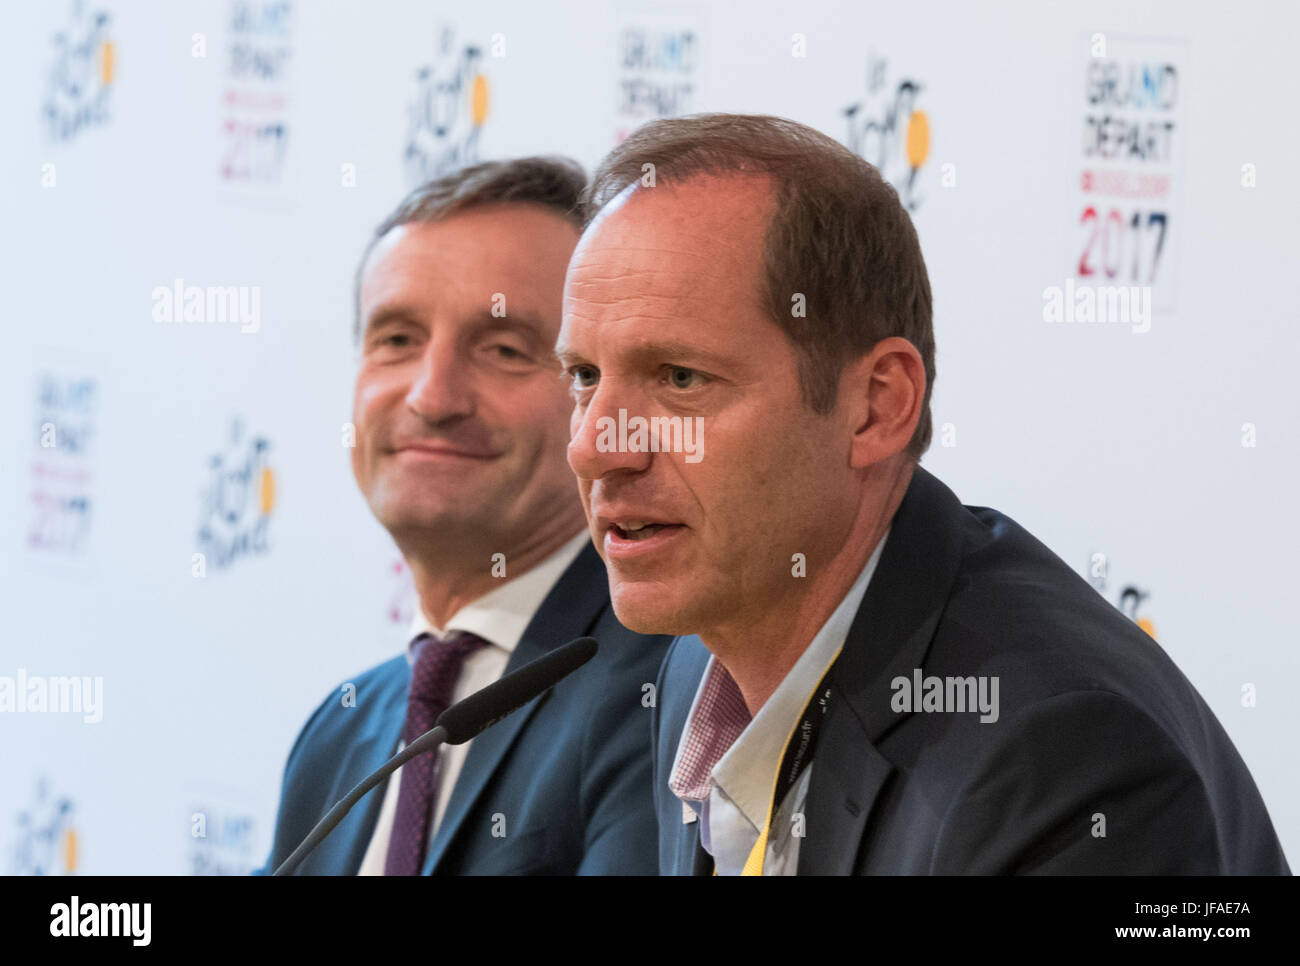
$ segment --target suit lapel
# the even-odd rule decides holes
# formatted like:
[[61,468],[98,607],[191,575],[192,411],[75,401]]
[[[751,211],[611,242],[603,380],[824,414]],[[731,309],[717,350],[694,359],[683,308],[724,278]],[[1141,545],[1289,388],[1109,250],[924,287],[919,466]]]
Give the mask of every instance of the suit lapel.
[[842,701],[832,706],[812,764],[812,774],[805,808],[806,834],[799,847],[797,871],[800,875],[852,875],[868,817],[880,791],[893,768],[870,741],[855,714]]
[[[504,673],[508,674],[552,650],[588,633],[609,601],[606,573],[594,546],[588,543],[556,583],[529,624],[508,662]],[[549,695],[547,691],[474,738],[440,824],[430,845],[422,873],[427,875],[435,873],[489,781],[500,766],[518,735]]]
[[831,671],[832,704],[813,762],[806,812],[807,835],[800,844],[798,867],[799,874],[849,874],[854,869],[871,808],[894,766],[878,751],[880,741],[908,715],[892,711],[890,682],[899,675],[910,679],[914,668],[921,668],[964,556],[972,551],[984,537],[950,489],[919,466],[893,520],[885,548],[848,635],[840,657]]
[[[397,750],[404,721],[404,707],[411,671],[403,658],[393,682],[385,682],[374,700],[368,701],[363,693],[359,702],[367,711],[359,723],[360,733],[354,740],[345,743],[346,755],[337,772],[336,781],[325,798],[326,810],[347,795],[360,781],[383,765]],[[355,875],[359,869],[374,832],[384,795],[384,785],[379,785],[362,798],[303,863],[297,874],[330,875]],[[357,714],[359,710],[338,707],[333,714]]]
[[699,821],[685,823],[680,820],[682,804],[668,786],[680,741],[701,680],[710,660],[710,653],[698,636],[688,635],[677,640],[670,651],[660,699],[663,716],[659,721],[656,741],[658,796],[662,802],[659,816],[661,836],[667,833],[671,851],[661,854],[661,866],[668,858],[668,870],[671,875],[712,875],[713,858],[700,844]]
[[675,842],[676,850],[672,865],[666,873],[661,868],[661,873],[677,876],[689,875],[694,876],[711,876],[713,871],[713,859],[700,843],[699,829],[700,825],[699,820],[691,823],[682,823],[678,830]]
[[714,862],[712,856],[705,850],[700,842],[699,827],[698,821],[689,825],[693,831],[690,836],[692,844],[688,860],[685,866],[690,868],[692,876],[711,876],[714,869]]

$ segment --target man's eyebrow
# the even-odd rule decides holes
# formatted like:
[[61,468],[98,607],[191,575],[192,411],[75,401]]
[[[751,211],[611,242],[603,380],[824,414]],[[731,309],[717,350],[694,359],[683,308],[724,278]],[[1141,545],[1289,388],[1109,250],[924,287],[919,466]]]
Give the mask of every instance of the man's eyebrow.
[[[731,356],[711,351],[699,345],[677,341],[641,343],[619,353],[637,364],[643,364],[679,360],[683,363],[697,363],[707,366],[725,367],[735,363]],[[555,356],[563,365],[571,365],[583,361],[582,355],[563,343],[556,343]]]
[[547,341],[546,332],[550,326],[537,314],[530,312],[500,316],[494,315],[491,310],[485,309],[474,317],[480,328],[488,331],[505,330],[521,330],[539,341]]
[[733,361],[731,356],[709,350],[701,345],[673,340],[664,342],[650,342],[637,345],[628,350],[627,354],[635,360],[652,362],[676,359],[687,361],[700,361],[707,365],[725,365]]
[[567,343],[557,342],[554,348],[554,357],[564,366],[579,363],[583,358],[580,354],[570,348]]
[[384,325],[401,322],[414,321],[415,313],[406,305],[399,303],[383,304],[365,319],[362,329],[362,336],[371,331]]
[[[471,316],[474,327],[480,331],[520,331],[540,342],[548,342],[546,332],[548,327],[541,317],[531,312],[505,316],[496,316],[487,307]],[[418,312],[400,302],[382,305],[367,319],[363,328],[363,335],[371,330],[387,324],[406,322],[418,322]]]

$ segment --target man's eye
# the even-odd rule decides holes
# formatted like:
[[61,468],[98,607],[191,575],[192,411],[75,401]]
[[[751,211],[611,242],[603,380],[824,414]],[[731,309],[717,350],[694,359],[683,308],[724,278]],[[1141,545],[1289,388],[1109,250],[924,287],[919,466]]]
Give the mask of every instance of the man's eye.
[[385,335],[377,335],[370,343],[370,350],[375,351],[389,349],[395,349],[400,350],[409,347],[412,343],[411,337],[408,333],[394,332]]
[[598,372],[594,367],[583,365],[570,367],[569,372],[572,381],[571,384],[573,389],[585,389],[594,386],[598,378]]
[[704,379],[701,373],[689,368],[677,366],[673,366],[668,368],[668,381],[673,388],[682,389],[688,389],[693,388],[700,384]]
[[499,354],[502,359],[509,361],[517,361],[526,359],[528,357],[524,353],[511,346],[502,344],[493,345],[492,349]]

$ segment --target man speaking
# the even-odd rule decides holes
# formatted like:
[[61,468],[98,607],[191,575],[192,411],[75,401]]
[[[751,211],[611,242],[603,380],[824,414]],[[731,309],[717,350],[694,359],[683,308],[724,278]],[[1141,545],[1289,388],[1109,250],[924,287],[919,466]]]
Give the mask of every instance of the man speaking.
[[[992,509],[965,506],[918,462],[931,439],[930,395],[935,375],[930,286],[915,230],[893,191],[872,167],[829,138],[793,122],[768,117],[707,115],[653,122],[628,138],[604,160],[589,189],[588,224],[568,271],[559,352],[574,398],[568,460],[579,478],[590,531],[607,564],[614,609],[627,628],[678,636],[661,669],[653,727],[660,870],[669,874],[968,873],[1281,873],[1289,871],[1260,796],[1240,757],[1203,700],[1157,645],[1015,521]],[[677,419],[699,425],[695,458],[608,427]]]
[[353,471],[371,510],[394,538],[412,572],[420,607],[406,652],[354,679],[355,702],[343,702],[337,689],[311,716],[289,755],[268,872],[276,868],[328,809],[405,744],[432,727],[444,708],[575,637],[594,636],[601,650],[586,666],[469,742],[416,756],[356,806],[299,867],[299,874],[502,874],[653,873],[657,869],[648,749],[649,693],[669,639],[633,634],[611,612],[604,569],[586,534],[575,481],[565,461],[569,401],[553,356],[565,269],[579,234],[577,209],[585,179],[580,167],[556,158],[479,164],[418,188],[379,227],[359,271],[357,319],[361,358],[355,389]]

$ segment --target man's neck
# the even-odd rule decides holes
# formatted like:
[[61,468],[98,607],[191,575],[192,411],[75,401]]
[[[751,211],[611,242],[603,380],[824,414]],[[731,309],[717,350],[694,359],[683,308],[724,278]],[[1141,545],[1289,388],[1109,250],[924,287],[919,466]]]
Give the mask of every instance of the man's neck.
[[[405,540],[398,544],[410,569],[421,609],[426,618],[436,627],[444,629],[458,611],[510,581],[529,572],[582,532],[585,527],[556,531],[511,552],[459,544],[459,553],[452,555],[433,552],[430,547],[455,545],[455,541]],[[494,574],[493,558],[495,553],[505,553],[502,565],[507,568],[505,578]]]
[[701,632],[701,640],[723,665],[739,687],[751,717],[758,713],[853,587],[889,526],[911,479],[911,472],[893,481],[883,495],[865,501],[843,545],[820,572],[803,579],[784,598],[765,601],[763,608],[744,611],[736,622]]

